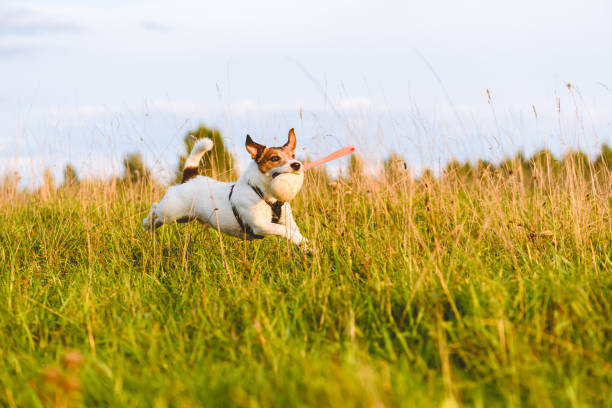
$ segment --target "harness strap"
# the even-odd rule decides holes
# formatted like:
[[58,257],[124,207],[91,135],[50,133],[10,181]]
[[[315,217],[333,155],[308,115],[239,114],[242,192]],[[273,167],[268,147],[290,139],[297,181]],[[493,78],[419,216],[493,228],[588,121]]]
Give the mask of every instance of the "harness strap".
[[278,224],[280,219],[282,210],[282,206],[284,205],[284,202],[278,201],[273,204],[269,204],[272,210],[272,215],[271,222],[277,224]]
[[272,210],[272,216],[271,223],[278,223],[280,219],[281,215],[282,207],[285,203],[281,201],[277,201],[272,204],[265,200],[262,190],[257,186],[251,185],[253,184],[248,183],[250,187],[254,190],[256,194],[270,206]]
[[[241,218],[239,213],[237,209],[232,202],[231,199],[235,185],[235,184],[231,186],[229,196],[228,198],[234,215],[240,227],[244,233],[246,238],[251,239],[261,239],[265,237],[263,236],[254,234],[252,229],[250,225],[245,223]],[[272,217],[271,222],[277,224],[280,219],[284,202],[278,201],[272,204],[265,200],[262,192],[260,188],[249,183],[249,185],[262,200],[271,207],[272,213]]]

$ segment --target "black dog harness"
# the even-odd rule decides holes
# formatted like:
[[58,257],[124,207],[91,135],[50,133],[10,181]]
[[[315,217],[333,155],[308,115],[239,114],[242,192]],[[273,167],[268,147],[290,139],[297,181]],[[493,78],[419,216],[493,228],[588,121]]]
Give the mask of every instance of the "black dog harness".
[[[244,238],[249,240],[256,239],[261,239],[265,236],[254,234],[252,229],[250,225],[244,222],[241,218],[239,213],[237,209],[232,202],[231,199],[235,185],[235,184],[231,186],[229,196],[229,201],[232,208],[233,213],[238,223],[244,234]],[[272,211],[272,215],[271,222],[277,224],[278,224],[281,216],[282,207],[285,203],[281,201],[277,201],[274,203],[270,203],[264,199],[263,191],[258,187],[248,183],[248,184],[253,190],[264,202],[270,206]]]

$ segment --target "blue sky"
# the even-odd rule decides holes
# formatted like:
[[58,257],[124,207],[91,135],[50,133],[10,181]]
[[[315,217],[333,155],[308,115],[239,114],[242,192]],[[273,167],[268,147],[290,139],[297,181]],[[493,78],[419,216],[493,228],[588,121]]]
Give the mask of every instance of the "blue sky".
[[109,175],[120,171],[120,160],[125,152],[142,151],[161,178],[173,167],[184,133],[202,123],[220,127],[243,166],[249,158],[242,147],[246,132],[269,145],[284,137],[291,126],[297,130],[300,154],[317,157],[351,142],[373,163],[392,150],[400,152],[414,169],[441,164],[451,157],[497,159],[520,150],[529,152],[546,145],[559,154],[575,145],[591,152],[612,136],[612,25],[608,22],[612,7],[607,1],[430,1],[426,2],[348,1],[272,2],[227,1],[211,3],[196,1],[114,1],[4,0],[0,6],[0,130],[0,171],[19,170],[25,183],[35,183],[45,166],[59,174],[65,162],[73,162],[84,175]]

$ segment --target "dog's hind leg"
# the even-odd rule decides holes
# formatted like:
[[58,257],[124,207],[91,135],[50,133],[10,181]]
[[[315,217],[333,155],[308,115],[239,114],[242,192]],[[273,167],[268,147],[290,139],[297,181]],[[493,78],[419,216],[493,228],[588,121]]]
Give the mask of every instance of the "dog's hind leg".
[[[172,186],[166,193],[160,202],[153,204],[149,216],[144,219],[142,223],[143,229],[151,231],[165,224],[188,222],[196,218],[194,212],[193,205],[189,205],[189,202],[184,199],[179,190]],[[184,184],[180,184],[179,186],[184,186]]]
[[142,220],[142,229],[146,231],[153,231],[164,224],[159,218],[157,213],[157,209],[158,203],[154,203],[148,216]]

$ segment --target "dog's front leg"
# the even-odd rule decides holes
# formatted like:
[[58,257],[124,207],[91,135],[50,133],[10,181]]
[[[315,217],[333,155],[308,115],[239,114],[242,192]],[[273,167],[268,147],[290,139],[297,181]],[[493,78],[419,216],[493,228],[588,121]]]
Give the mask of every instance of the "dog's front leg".
[[[291,207],[289,203],[285,203],[282,208],[281,216],[279,220],[279,224],[284,225],[287,229],[291,231],[295,231],[299,234],[301,234],[298,226],[294,219]],[[302,236],[302,240],[301,245],[307,249],[308,249],[308,239]]]
[[268,235],[274,235],[283,237],[288,240],[290,240],[297,245],[308,249],[307,245],[307,241],[301,234],[296,225],[294,229],[281,224],[269,223],[258,225],[254,225],[252,228],[254,234],[267,236]]
[[299,229],[293,217],[291,207],[289,203],[285,203],[281,208],[281,214],[279,218],[279,224],[287,226],[289,228],[296,229],[300,230]]

